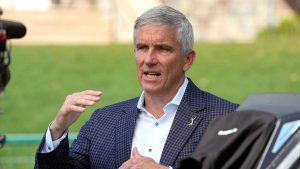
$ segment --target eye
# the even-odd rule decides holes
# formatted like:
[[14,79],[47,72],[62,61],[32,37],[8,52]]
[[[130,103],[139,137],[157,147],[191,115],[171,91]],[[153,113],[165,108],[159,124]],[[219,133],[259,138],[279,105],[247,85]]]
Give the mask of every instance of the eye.
[[173,50],[173,48],[167,45],[159,45],[156,47],[158,51],[165,52],[172,52]]
[[143,44],[137,44],[136,47],[137,50],[147,50],[148,48],[148,46]]

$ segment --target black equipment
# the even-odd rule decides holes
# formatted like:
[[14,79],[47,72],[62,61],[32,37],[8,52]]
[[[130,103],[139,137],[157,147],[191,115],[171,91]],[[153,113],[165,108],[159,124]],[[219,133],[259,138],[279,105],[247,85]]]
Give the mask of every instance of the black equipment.
[[300,166],[300,93],[276,93],[270,94],[264,93],[266,94],[257,94],[249,96],[246,100],[238,109],[238,111],[252,109],[269,112],[275,116],[277,120],[276,123],[268,142],[260,159],[258,164],[257,169],[295,169]]
[[[3,92],[10,79],[10,75],[9,66],[11,62],[11,46],[8,40],[11,39],[15,39],[24,37],[26,33],[26,28],[22,23],[15,21],[5,20],[1,19],[1,15],[4,14],[0,6],[0,95],[2,91]],[[0,149],[4,146],[6,138],[5,135],[0,134]],[[2,113],[0,109],[0,114]]]
[[0,150],[4,145],[6,140],[6,136],[4,135],[0,135]]
[[224,116],[217,118],[210,123],[207,129],[195,151],[190,157],[182,161],[180,169],[229,169],[233,168],[252,169],[297,169],[300,165],[300,93],[262,93],[249,96],[243,104],[234,112]]
[[[24,37],[26,33],[26,28],[22,23],[14,21],[4,20],[0,18],[0,93],[4,90],[10,79],[10,73],[9,68],[8,68],[11,62],[11,46],[8,42],[9,39],[13,39],[20,38]],[[0,16],[1,16],[3,12],[1,8],[0,9]]]

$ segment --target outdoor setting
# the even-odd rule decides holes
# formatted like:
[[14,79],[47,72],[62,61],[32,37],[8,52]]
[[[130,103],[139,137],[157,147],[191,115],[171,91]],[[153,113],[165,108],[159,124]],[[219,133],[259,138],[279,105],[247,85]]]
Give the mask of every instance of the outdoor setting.
[[103,92],[101,99],[95,106],[89,107],[69,129],[69,138],[70,142],[74,141],[80,129],[96,109],[125,100],[140,96],[143,89],[140,85],[137,76],[133,42],[133,27],[135,19],[142,13],[152,7],[160,5],[168,5],[184,13],[193,26],[195,42],[194,47],[196,54],[196,58],[191,69],[185,74],[201,89],[228,100],[234,103],[241,104],[250,94],[275,92],[284,93],[300,93],[300,3],[296,0],[192,0],[188,1],[180,0],[149,0],[145,1],[131,0],[122,0],[118,1],[110,0],[9,0],[0,2],[2,13],[0,19],[19,22],[26,26],[26,36],[8,39],[6,44],[10,51],[10,61],[9,66],[10,80],[0,94],[0,137],[6,137],[0,145],[0,169],[30,169],[34,167],[35,159],[35,154],[47,128],[54,118],[68,95],[84,90],[99,90]]

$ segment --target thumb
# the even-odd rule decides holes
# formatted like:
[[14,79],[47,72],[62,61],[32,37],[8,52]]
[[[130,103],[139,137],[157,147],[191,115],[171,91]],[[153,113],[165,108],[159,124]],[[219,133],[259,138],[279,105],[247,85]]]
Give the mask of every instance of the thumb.
[[132,151],[132,156],[135,157],[141,157],[142,155],[138,152],[137,147],[134,147]]

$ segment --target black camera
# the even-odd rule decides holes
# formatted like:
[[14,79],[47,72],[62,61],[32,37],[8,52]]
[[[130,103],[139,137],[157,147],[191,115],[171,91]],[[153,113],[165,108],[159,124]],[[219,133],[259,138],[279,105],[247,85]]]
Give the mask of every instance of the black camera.
[[[22,38],[26,33],[26,28],[22,23],[14,21],[5,20],[1,19],[1,15],[3,14],[2,8],[0,6],[0,94],[3,92],[10,79],[10,75],[9,66],[11,62],[11,46],[9,42],[9,39]],[[0,147],[1,149],[4,145],[6,139],[5,135],[0,134]]]
[[0,6],[0,93],[4,90],[9,81],[10,77],[9,64],[10,66],[11,58],[11,46],[9,42],[9,39],[22,38],[26,33],[26,28],[22,23],[14,21],[6,20],[1,19],[1,15],[4,14]]
[[0,135],[0,149],[4,146],[6,138],[6,136],[4,135]]

